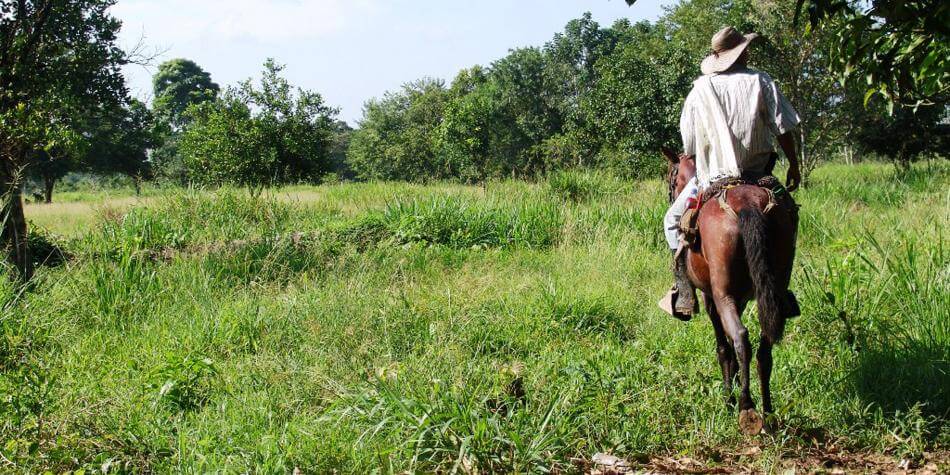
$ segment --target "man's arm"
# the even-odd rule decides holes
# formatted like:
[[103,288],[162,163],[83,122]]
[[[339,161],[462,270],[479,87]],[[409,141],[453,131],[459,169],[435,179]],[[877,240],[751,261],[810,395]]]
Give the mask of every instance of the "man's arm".
[[766,74],[762,73],[760,77],[768,116],[768,123],[779,144],[789,161],[790,166],[787,175],[786,186],[789,191],[793,191],[799,187],[801,183],[800,165],[798,160],[795,137],[794,135],[800,123],[800,117],[791,104],[784,96],[771,78]]
[[786,186],[789,192],[796,190],[799,186],[801,182],[801,177],[800,166],[797,154],[795,138],[793,132],[787,132],[777,137],[778,142],[789,162],[789,168],[787,174]]

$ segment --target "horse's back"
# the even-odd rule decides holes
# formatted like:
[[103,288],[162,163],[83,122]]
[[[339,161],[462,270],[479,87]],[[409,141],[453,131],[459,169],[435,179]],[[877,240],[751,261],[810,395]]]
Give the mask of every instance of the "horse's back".
[[796,223],[790,209],[777,203],[774,194],[767,189],[754,185],[740,185],[724,190],[723,195],[713,197],[704,202],[700,210],[697,222],[700,237],[698,249],[693,249],[690,258],[690,264],[700,288],[710,289],[712,279],[729,274],[730,287],[751,291],[751,282],[747,268],[742,230],[740,226],[740,214],[752,210],[762,214],[766,220],[768,252],[779,271],[783,273],[790,268],[794,255]]

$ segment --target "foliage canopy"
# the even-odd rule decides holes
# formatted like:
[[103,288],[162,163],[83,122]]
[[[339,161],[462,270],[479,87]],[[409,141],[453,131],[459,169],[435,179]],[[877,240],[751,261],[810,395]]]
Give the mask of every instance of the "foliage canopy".
[[259,85],[250,80],[244,81],[236,88],[228,88],[220,99],[191,105],[186,113],[189,123],[182,134],[179,147],[190,178],[195,182],[216,185],[228,183],[249,186],[255,188],[285,183],[316,181],[331,169],[331,154],[334,144],[337,110],[326,105],[321,95],[315,92],[299,89],[295,91],[281,73],[284,67],[268,59]]

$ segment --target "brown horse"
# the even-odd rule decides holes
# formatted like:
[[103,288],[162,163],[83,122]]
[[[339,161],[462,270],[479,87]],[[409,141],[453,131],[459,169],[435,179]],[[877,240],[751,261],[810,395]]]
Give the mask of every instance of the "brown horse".
[[[688,274],[695,286],[703,292],[705,308],[711,319],[717,343],[717,354],[723,377],[725,400],[730,407],[735,407],[733,385],[737,376],[741,387],[738,404],[740,429],[747,434],[759,433],[763,427],[763,420],[755,410],[755,404],[750,394],[749,369],[752,351],[748,331],[740,319],[747,303],[755,297],[761,329],[760,346],[757,353],[758,372],[764,413],[770,414],[773,410],[769,381],[772,369],[772,349],[783,337],[786,319],[797,314],[797,304],[788,289],[794,259],[797,228],[797,213],[788,207],[770,206],[771,196],[769,190],[753,185],[740,185],[727,191],[725,200],[733,212],[728,211],[715,199],[710,199],[701,206],[698,217],[699,238],[687,252]],[[676,198],[696,172],[695,158],[663,150],[669,162],[670,201]]]

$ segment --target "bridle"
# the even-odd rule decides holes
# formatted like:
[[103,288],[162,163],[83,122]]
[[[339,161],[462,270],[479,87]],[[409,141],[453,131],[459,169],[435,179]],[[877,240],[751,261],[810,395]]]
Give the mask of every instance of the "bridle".
[[670,204],[672,204],[676,198],[676,194],[677,180],[679,172],[679,163],[670,163],[670,170],[668,176],[668,196]]
[[684,160],[693,160],[694,157],[685,153],[680,153],[676,162],[670,161],[670,166],[668,178],[668,196],[670,204],[674,202],[678,196],[677,189],[677,183],[681,167]]

